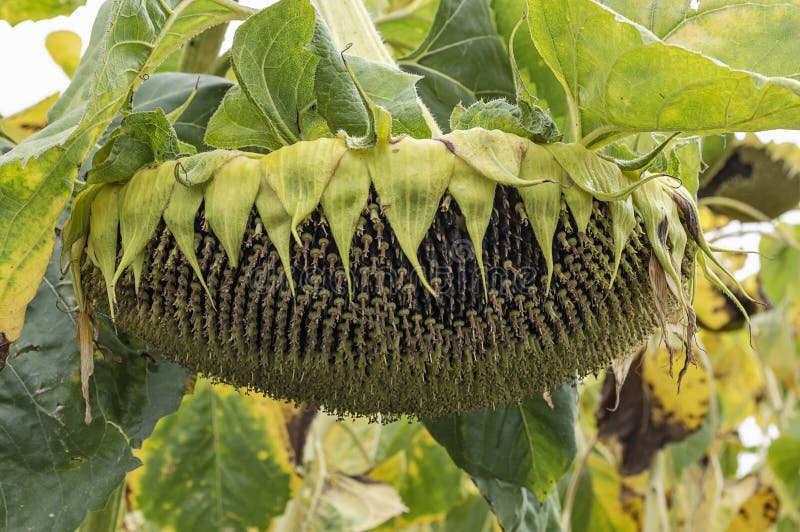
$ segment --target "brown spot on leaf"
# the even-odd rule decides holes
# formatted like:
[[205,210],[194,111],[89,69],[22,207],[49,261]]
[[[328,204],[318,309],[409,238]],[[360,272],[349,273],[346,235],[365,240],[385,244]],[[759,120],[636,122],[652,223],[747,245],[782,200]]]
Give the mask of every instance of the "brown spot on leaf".
[[6,335],[0,331],[0,371],[4,368],[9,355],[11,343],[7,339]]

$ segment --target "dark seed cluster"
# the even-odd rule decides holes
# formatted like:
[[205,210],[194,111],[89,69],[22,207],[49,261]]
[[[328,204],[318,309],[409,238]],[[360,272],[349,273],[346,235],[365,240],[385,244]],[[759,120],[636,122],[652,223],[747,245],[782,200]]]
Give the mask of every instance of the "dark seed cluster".
[[[229,383],[265,392],[273,396],[322,406],[338,413],[435,416],[500,404],[534,394],[604,368],[609,361],[644,340],[657,324],[647,272],[650,249],[640,226],[630,236],[613,289],[608,290],[613,263],[613,246],[608,209],[596,201],[587,234],[580,234],[564,205],[553,244],[555,268],[549,292],[545,292],[546,266],[516,190],[498,186],[492,216],[482,249],[486,272],[486,293],[465,224],[457,205],[446,197],[418,253],[429,283],[437,290],[438,299],[425,290],[397,242],[381,206],[373,192],[355,233],[350,254],[352,298],[335,243],[320,210],[302,225],[301,244],[293,243],[292,272],[297,293],[291,294],[280,259],[254,209],[251,215],[238,267],[233,270],[219,241],[210,230],[201,210],[196,219],[196,251],[214,306],[163,223],[147,250],[140,290],[135,295],[132,276],[126,273],[117,285],[117,325],[151,343],[176,362]],[[108,311],[103,280],[98,269],[84,266],[84,284],[95,308]]]

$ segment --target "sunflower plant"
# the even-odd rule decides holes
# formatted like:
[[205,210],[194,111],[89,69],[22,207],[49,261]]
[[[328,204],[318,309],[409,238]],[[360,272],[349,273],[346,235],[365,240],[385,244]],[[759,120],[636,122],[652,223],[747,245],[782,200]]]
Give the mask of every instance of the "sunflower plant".
[[[735,139],[731,133],[800,128],[800,87],[793,36],[800,23],[800,5],[767,1],[636,4],[611,0],[279,0],[259,10],[228,0],[109,0],[100,8],[86,52],[68,31],[49,35],[48,48],[73,81],[62,94],[0,121],[0,493],[0,520],[7,529],[541,530],[744,529],[798,526],[800,436],[796,412],[800,246],[797,228],[775,220],[800,202],[800,159],[794,146]],[[742,256],[717,244],[735,229],[762,232],[759,275],[745,279]],[[81,1],[52,6],[0,8],[11,23],[69,12]],[[763,427],[765,437],[751,445],[738,431],[744,422]],[[229,49],[222,49],[227,24],[241,20]]]

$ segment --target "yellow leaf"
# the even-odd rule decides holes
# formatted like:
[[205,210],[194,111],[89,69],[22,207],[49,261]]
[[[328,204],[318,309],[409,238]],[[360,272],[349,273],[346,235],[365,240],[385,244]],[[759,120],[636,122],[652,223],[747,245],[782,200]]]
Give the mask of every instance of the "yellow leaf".
[[599,515],[604,515],[611,522],[614,530],[622,532],[632,532],[638,530],[642,517],[644,500],[641,492],[625,484],[614,466],[593,453],[589,458],[588,465],[591,476],[591,483],[595,506],[592,510],[591,519],[595,521],[599,520]]
[[777,520],[780,503],[777,495],[772,487],[765,485],[761,485],[751,497],[744,502],[731,522],[727,530],[730,532],[738,532],[761,531],[766,530],[772,526]]
[[29,136],[39,131],[47,126],[47,112],[59,97],[59,92],[51,95],[31,106],[10,116],[0,119],[0,129],[13,140],[18,143]]
[[655,355],[645,355],[643,366],[643,378],[646,392],[650,395],[652,402],[652,418],[654,422],[661,424],[677,424],[687,431],[691,432],[700,428],[704,422],[709,409],[710,393],[709,383],[707,374],[700,368],[696,366],[690,366],[682,381],[680,393],[678,393],[677,383],[669,374],[669,354],[665,348],[661,348]]
[[720,432],[725,433],[733,430],[747,417],[755,413],[757,398],[762,395],[764,386],[764,376],[758,358],[749,346],[749,334],[746,329],[734,332],[721,334],[705,332],[701,333],[700,338],[705,348],[714,372],[717,394],[721,403]]
[[67,30],[53,31],[46,38],[45,45],[55,63],[59,65],[69,78],[72,78],[80,60],[82,43],[80,36],[72,31]]

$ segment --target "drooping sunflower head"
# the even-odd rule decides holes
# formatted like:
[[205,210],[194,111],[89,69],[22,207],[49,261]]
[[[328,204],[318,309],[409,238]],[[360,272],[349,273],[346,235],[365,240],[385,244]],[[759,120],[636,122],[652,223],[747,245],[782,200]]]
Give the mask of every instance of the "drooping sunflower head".
[[389,138],[366,148],[353,148],[341,137],[299,142],[265,155],[217,150],[141,169],[127,181],[91,185],[77,197],[63,237],[85,296],[93,307],[114,317],[120,327],[150,342],[173,360],[224,381],[289,399],[322,405],[338,413],[433,416],[464,411],[518,399],[595,372],[642,343],[658,325],[682,322],[688,363],[693,360],[694,316],[690,302],[695,259],[713,277],[705,262],[714,259],[700,232],[693,196],[672,178],[657,174],[633,174],[577,144],[538,144],[508,132],[471,128],[432,139]]

